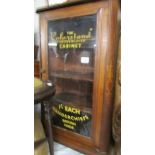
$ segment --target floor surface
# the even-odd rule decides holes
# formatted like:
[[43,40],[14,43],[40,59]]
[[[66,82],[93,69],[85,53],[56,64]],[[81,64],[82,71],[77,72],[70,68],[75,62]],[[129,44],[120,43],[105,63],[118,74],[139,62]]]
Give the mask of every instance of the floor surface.
[[55,142],[54,145],[54,155],[85,155],[81,153],[71,149],[71,148],[66,147],[63,145],[59,144]]

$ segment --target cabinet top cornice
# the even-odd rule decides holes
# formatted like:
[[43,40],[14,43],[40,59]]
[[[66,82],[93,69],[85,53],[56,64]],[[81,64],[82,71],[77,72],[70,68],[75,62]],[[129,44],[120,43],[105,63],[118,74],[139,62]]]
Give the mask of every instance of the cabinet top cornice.
[[101,1],[99,0],[78,0],[80,1],[72,2],[71,2],[60,4],[55,5],[41,8],[38,8],[36,11],[36,13],[41,13],[46,11],[53,10],[57,9],[62,8],[73,6],[75,6],[81,4],[90,3],[90,2],[94,3],[98,1]]

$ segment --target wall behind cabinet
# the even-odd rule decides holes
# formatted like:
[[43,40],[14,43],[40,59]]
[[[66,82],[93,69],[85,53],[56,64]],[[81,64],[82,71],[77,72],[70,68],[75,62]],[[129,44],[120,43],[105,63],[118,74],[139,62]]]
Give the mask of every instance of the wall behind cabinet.
[[[40,8],[44,7],[48,5],[48,1],[46,0],[34,0],[34,43],[35,45],[39,45],[40,40],[39,33],[39,16],[36,12],[37,9]],[[40,53],[40,47],[39,49],[39,53]],[[39,54],[38,55],[38,60],[39,58]]]

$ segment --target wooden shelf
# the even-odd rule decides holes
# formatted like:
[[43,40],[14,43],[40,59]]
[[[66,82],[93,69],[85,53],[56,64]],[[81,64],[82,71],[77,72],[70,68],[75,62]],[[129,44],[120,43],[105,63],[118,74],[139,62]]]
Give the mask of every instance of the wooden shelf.
[[62,93],[57,94],[53,97],[52,101],[54,105],[55,104],[59,103],[64,104],[69,106],[78,108],[82,111],[88,113],[92,114],[90,113],[92,113],[92,110],[91,105],[92,107],[91,98],[93,96],[88,96],[80,95],[68,92],[64,92]]
[[62,71],[55,71],[57,72],[52,72],[50,76],[52,77],[66,79],[78,80],[85,81],[93,82],[93,72],[87,73],[70,72],[69,70],[69,72],[67,71],[68,72]]

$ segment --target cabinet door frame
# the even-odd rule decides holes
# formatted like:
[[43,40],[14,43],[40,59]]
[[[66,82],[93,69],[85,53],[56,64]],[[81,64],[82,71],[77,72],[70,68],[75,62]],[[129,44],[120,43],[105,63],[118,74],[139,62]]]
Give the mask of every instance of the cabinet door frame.
[[114,83],[115,75],[114,77],[115,63],[116,44],[117,38],[117,18],[118,4],[117,0],[115,1],[103,1],[75,6],[46,11],[40,13],[40,21],[41,53],[42,77],[42,79],[47,80],[48,78],[48,57],[47,59],[48,51],[48,21],[73,17],[83,16],[95,14],[97,15],[96,36],[96,42],[97,46],[95,54],[94,74],[93,89],[92,125],[92,137],[87,137],[65,130],[58,128],[54,128],[54,135],[56,140],[61,143],[65,145],[88,154],[95,154],[98,152],[106,152],[108,149],[110,139],[111,125],[111,119],[112,107],[114,91]]

